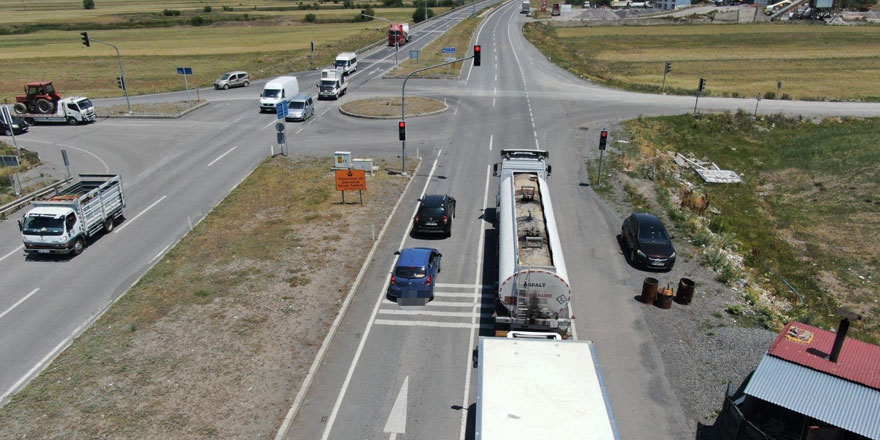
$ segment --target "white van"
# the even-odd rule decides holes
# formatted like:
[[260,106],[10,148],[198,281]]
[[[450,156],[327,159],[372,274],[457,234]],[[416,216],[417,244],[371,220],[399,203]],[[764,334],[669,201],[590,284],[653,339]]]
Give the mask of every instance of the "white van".
[[275,112],[278,104],[285,100],[293,97],[299,93],[298,81],[296,77],[288,76],[282,76],[268,82],[265,86],[260,96],[260,112],[264,111]]
[[345,75],[355,72],[357,69],[357,62],[356,53],[352,52],[345,52],[340,54],[336,57],[335,64],[336,69],[342,68]]

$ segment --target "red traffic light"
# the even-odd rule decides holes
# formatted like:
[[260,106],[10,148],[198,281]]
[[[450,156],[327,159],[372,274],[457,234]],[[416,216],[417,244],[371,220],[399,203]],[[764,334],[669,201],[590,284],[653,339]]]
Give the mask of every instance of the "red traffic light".
[[608,135],[608,131],[606,130],[601,130],[600,134],[599,149],[601,150],[605,150],[606,148],[607,139]]
[[399,121],[399,140],[401,141],[405,141],[406,139],[406,122],[404,121]]
[[476,66],[480,66],[481,64],[481,47],[480,45],[476,45],[474,46],[474,50],[473,65]]
[[602,130],[600,134],[601,138],[607,138],[608,132],[606,130]]
[[405,121],[399,121],[399,128],[401,129],[405,129],[406,125]]

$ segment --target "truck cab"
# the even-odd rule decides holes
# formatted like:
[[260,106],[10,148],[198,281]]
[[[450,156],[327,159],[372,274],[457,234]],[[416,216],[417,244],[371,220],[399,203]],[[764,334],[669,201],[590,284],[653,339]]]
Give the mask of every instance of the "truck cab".
[[28,212],[19,222],[24,242],[25,252],[39,254],[58,254],[81,253],[83,245],[78,239],[83,233],[83,222],[72,208],[60,207],[36,207]]
[[344,69],[340,68],[334,69],[324,69],[321,75],[321,79],[317,86],[319,90],[318,98],[337,99],[346,93],[347,89],[347,83],[344,74]]

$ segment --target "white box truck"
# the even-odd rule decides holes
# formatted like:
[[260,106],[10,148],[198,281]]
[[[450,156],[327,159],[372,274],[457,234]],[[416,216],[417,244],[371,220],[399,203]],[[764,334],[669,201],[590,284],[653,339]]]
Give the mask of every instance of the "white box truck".
[[282,76],[268,82],[261,93],[260,98],[260,112],[268,111],[269,112],[275,112],[278,104],[285,100],[293,97],[299,93],[298,81],[296,77],[288,76]]
[[125,204],[121,176],[110,174],[80,174],[78,181],[46,199],[31,201],[32,208],[19,220],[19,224],[26,254],[72,254],[77,255],[83,251],[88,239],[102,230],[109,234],[114,228],[116,219],[122,217]]
[[478,368],[475,434],[475,440],[529,440],[542,439],[565,440],[620,440],[613,414],[593,345],[588,341],[481,337],[474,353],[474,366]]
[[96,117],[93,104],[89,99],[85,97],[78,96],[59,99],[55,107],[55,111],[51,113],[20,113],[15,115],[22,118],[30,125],[41,122],[62,122],[71,125],[82,124],[95,121]]
[[323,69],[321,73],[321,79],[317,86],[319,90],[318,99],[329,98],[337,99],[346,93],[347,89],[347,84],[344,73],[344,69],[340,68],[334,69]]

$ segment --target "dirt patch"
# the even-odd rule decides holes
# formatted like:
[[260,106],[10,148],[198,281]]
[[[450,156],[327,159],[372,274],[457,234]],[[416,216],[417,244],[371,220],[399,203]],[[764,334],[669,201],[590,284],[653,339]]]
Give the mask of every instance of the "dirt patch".
[[[399,118],[402,113],[402,101],[400,97],[377,97],[373,98],[347,102],[341,106],[340,111],[351,116],[370,118]],[[443,102],[435,99],[422,97],[410,97],[405,100],[406,110],[406,116],[410,117],[427,115],[444,111],[449,107]]]
[[[0,411],[0,438],[273,438],[373,242],[371,228],[380,229],[409,180],[383,171],[367,178],[364,204],[341,203],[327,159],[308,158],[294,162],[277,156],[261,165],[88,330]],[[376,163],[382,170],[392,159],[379,159]]]

